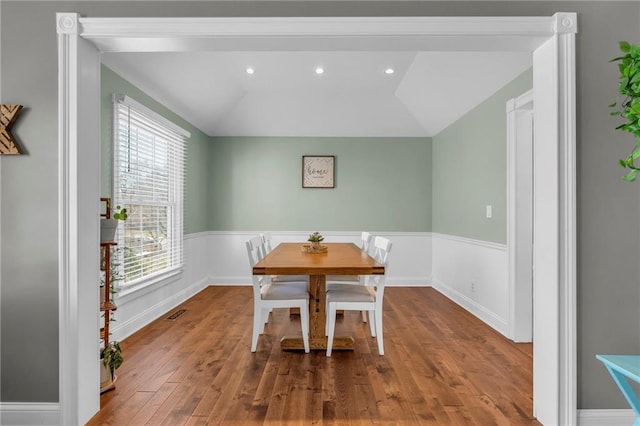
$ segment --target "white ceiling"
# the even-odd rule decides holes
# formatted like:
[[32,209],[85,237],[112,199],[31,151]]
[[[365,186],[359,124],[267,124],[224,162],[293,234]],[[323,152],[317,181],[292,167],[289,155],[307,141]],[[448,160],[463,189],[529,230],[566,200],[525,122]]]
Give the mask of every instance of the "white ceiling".
[[[340,51],[203,51],[198,52],[148,53],[103,53],[103,63],[210,136],[276,136],[419,137],[435,135],[533,65],[531,54],[524,52]],[[317,75],[314,71],[319,65],[325,68],[325,74]],[[389,66],[396,71],[391,75],[383,73]],[[246,74],[246,67],[254,67],[254,75]]]

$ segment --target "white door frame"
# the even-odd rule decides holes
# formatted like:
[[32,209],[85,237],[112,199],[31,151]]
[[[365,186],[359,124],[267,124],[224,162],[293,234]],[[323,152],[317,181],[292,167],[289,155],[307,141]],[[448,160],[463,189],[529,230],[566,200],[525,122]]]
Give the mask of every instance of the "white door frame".
[[73,13],[59,13],[57,17],[59,72],[59,249],[60,415],[61,424],[77,424],[86,422],[99,408],[97,378],[90,368],[97,355],[97,290],[86,284],[97,280],[99,165],[99,78],[100,65],[95,56],[101,52],[216,50],[234,46],[234,50],[363,50],[372,48],[365,41],[375,38],[377,50],[397,50],[409,44],[416,50],[454,50],[533,51],[534,67],[534,103],[545,114],[536,114],[535,142],[538,164],[546,164],[534,170],[536,193],[534,218],[536,231],[536,288],[542,285],[545,307],[554,312],[542,326],[546,333],[534,337],[534,415],[544,424],[576,424],[576,371],[575,126],[575,38],[577,18],[575,13],[559,13],[549,17],[368,17],[342,18],[330,17],[286,18],[83,18]]
[[[531,342],[533,338],[532,332],[533,328],[533,292],[533,252],[532,218],[533,208],[533,148],[532,144],[534,107],[533,102],[533,89],[506,102],[507,126],[507,246],[508,262],[508,310],[507,333],[509,338],[517,342]],[[524,137],[519,133],[524,120],[530,127]],[[523,193],[528,199],[523,200]]]

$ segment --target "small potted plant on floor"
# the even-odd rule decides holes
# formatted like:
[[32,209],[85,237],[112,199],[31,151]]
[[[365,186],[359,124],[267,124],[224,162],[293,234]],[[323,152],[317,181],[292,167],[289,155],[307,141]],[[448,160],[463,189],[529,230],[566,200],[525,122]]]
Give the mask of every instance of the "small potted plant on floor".
[[100,354],[101,366],[100,386],[101,392],[104,392],[111,389],[115,386],[115,382],[117,378],[115,374],[115,370],[120,367],[123,361],[122,352],[118,341],[108,342],[106,347],[102,349]]
[[101,219],[100,226],[101,224],[101,242],[109,242],[114,241],[118,220],[126,220],[128,216],[126,208],[121,208],[121,206],[116,206],[112,215],[112,218],[107,219],[105,218]]

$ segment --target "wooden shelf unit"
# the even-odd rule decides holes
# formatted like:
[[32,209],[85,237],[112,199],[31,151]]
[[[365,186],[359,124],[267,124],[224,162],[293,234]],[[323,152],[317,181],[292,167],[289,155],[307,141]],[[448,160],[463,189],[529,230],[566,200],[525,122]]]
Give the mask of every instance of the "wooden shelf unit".
[[[116,246],[118,242],[113,241],[109,242],[100,242],[100,268],[104,273],[104,288],[101,290],[104,291],[104,301],[100,303],[100,311],[104,313],[103,324],[100,330],[100,337],[103,348],[107,346],[109,342],[109,330],[111,311],[115,311],[117,307],[111,298],[111,251],[112,247]],[[105,210],[100,213],[101,218],[111,219],[111,202],[110,198],[100,198],[101,203],[105,203]],[[103,299],[101,294],[101,300]]]

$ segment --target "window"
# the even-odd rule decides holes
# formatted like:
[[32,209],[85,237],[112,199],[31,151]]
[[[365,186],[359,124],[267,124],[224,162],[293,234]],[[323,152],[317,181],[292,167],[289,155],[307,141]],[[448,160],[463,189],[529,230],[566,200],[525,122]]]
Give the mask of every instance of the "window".
[[130,287],[178,270],[183,265],[183,194],[185,141],[191,134],[126,96],[115,94],[113,98],[114,112],[114,206],[118,205],[127,209],[128,217],[127,221],[119,221],[118,240],[120,266],[124,279],[118,287]]

